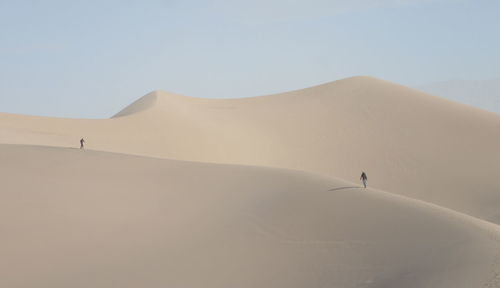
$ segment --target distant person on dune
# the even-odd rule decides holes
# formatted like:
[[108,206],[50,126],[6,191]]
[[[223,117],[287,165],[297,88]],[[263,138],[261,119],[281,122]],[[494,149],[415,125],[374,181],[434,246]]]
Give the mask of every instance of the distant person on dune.
[[360,180],[361,180],[364,186],[365,189],[367,186],[367,180],[368,180],[367,176],[365,172],[362,172],[361,177],[360,175]]
[[83,138],[80,140],[80,149],[84,149],[84,145],[85,141]]

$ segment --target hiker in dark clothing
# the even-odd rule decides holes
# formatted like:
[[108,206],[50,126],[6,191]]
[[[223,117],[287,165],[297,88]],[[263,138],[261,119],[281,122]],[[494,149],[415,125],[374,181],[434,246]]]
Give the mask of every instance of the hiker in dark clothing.
[[360,181],[361,179],[365,189],[367,186],[367,181],[368,179],[366,174],[364,173],[366,172],[362,172],[361,176],[360,177]]
[[80,149],[83,149],[84,147],[85,140],[82,138],[80,141]]

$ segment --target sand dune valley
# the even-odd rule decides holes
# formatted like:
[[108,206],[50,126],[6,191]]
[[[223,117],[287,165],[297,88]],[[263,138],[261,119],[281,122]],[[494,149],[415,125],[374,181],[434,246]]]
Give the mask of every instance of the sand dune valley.
[[[387,81],[365,76],[349,78],[305,89],[273,95],[233,99],[196,98],[157,91],[147,94],[109,119],[72,119],[0,113],[0,287],[19,288],[124,288],[131,287],[152,288],[357,287],[388,288],[415,287],[500,288],[500,115],[443,99]],[[362,170],[368,174],[368,188],[364,189],[359,179]],[[78,149],[82,136],[85,140],[85,149]]]

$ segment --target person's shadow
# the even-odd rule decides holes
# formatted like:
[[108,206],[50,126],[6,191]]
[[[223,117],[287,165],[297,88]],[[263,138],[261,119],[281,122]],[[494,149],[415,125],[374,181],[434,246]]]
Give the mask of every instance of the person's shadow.
[[341,187],[329,189],[328,191],[335,191],[339,190],[352,189],[356,189],[361,188],[363,187],[355,186],[349,186],[347,187]]

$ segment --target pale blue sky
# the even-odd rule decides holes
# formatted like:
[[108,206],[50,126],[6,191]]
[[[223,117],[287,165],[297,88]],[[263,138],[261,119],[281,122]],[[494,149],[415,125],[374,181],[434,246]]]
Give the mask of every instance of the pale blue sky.
[[494,0],[298,0],[212,1],[102,1],[0,0],[0,112],[72,117],[99,118],[109,117],[134,100],[153,90],[160,89],[196,97],[246,97],[298,89],[355,75],[369,75],[411,86],[453,79],[481,80],[500,77],[500,1]]

